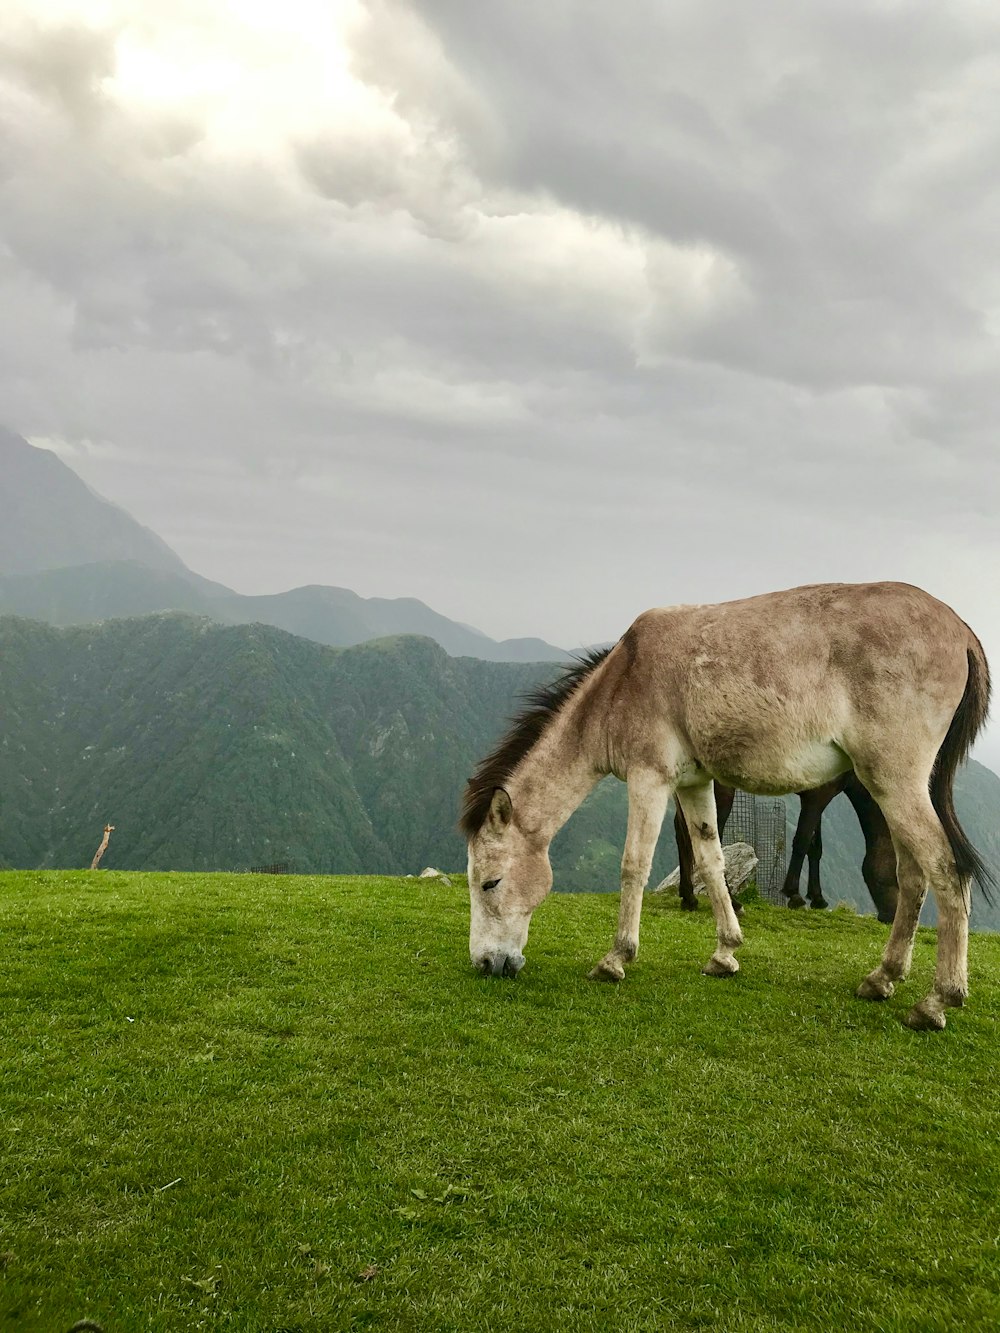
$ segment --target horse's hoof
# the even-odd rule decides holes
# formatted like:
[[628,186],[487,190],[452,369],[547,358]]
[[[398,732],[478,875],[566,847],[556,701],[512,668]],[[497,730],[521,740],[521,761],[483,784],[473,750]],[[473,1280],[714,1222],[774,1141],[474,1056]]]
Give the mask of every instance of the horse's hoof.
[[605,958],[588,973],[588,979],[618,984],[625,979],[625,971],[621,964],[615,961]]
[[680,902],[681,909],[685,911],[697,911],[697,901],[694,899],[691,900],[681,899]]
[[793,909],[804,908],[806,904],[800,894],[796,893],[788,896],[788,906]]
[[863,979],[855,993],[857,998],[873,1001],[881,1001],[889,999],[894,991],[894,983],[874,973]]
[[813,899],[810,904],[813,909],[826,909],[830,906],[827,901],[821,897]]
[[701,970],[704,975],[716,977],[730,977],[739,971],[739,963],[735,958],[721,959],[713,955]]
[[929,1006],[925,1000],[912,1007],[905,1017],[904,1021],[906,1025],[913,1030],[922,1031],[932,1031],[943,1030],[946,1026],[946,1018],[944,1012]]
[[732,902],[732,907],[737,918],[742,917],[744,910],[743,905],[734,899]]

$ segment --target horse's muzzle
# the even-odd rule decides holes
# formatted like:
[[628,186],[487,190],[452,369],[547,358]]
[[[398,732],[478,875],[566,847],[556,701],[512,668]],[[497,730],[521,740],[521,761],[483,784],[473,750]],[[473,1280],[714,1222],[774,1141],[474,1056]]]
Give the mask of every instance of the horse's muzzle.
[[525,959],[521,953],[508,954],[503,952],[492,954],[485,954],[474,961],[474,965],[482,976],[498,976],[515,977],[524,965]]

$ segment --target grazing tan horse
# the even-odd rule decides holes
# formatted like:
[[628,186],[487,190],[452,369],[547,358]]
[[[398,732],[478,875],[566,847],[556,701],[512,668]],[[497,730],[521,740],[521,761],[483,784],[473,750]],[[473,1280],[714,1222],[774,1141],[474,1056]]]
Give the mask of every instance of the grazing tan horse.
[[637,953],[642,896],[668,801],[673,793],[682,809],[715,915],[717,947],[702,971],[720,977],[735,973],[742,932],[727,893],[712,781],[762,794],[783,794],[821,786],[852,769],[884,813],[896,852],[900,899],[882,961],[857,988],[862,999],[887,999],[909,970],[919,911],[930,884],[940,911],[934,988],[906,1016],[913,1028],[944,1028],[946,1008],[961,1005],[967,996],[967,953],[971,879],[986,888],[990,875],[959,825],[953,803],[954,775],[986,718],[990,689],[987,663],[977,637],[951,609],[916,587],[895,583],[814,585],[716,605],[661,608],[644,612],[612,649],[589,654],[550,686],[541,688],[467,784],[461,824],[469,842],[470,955],[483,973],[515,975],[522,968],[531,915],[552,886],[549,842],[601,777],[612,772],[628,784],[629,808],[617,933],[611,949],[589,975],[618,982]]

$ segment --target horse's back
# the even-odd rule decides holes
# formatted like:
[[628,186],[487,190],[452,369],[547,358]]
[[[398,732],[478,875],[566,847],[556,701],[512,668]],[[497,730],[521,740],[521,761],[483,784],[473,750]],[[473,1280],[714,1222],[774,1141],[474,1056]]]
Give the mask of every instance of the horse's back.
[[642,614],[629,631],[637,696],[657,697],[700,765],[726,783],[761,790],[795,790],[825,782],[850,768],[858,752],[878,745],[907,725],[937,750],[962,696],[967,676],[967,651],[975,638],[953,610],[916,587],[897,583],[811,585],[716,605],[659,608]]
[[955,662],[965,663],[966,650],[975,640],[970,630],[950,607],[910,584],[884,582],[864,584],[815,584],[719,604],[657,608],[640,615],[630,633],[636,632],[640,651],[677,664],[687,680],[697,686],[709,679],[725,677],[791,695],[839,680],[851,691],[868,687],[872,677],[920,678],[924,682],[942,666],[950,684]]

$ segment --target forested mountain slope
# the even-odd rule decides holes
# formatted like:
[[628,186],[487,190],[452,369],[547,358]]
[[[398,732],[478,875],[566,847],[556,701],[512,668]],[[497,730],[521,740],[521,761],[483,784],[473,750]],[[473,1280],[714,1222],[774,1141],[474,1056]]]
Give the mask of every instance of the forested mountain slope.
[[81,865],[89,859],[93,828],[109,820],[117,826],[108,860],[122,867],[195,869],[288,860],[299,870],[418,870],[431,859],[454,866],[464,863],[464,847],[454,828],[461,785],[512,706],[512,696],[547,670],[452,658],[427,639],[397,638],[337,651],[262,625],[225,627],[186,615],[168,614],[62,630],[17,618],[0,618],[0,855],[11,865]]

